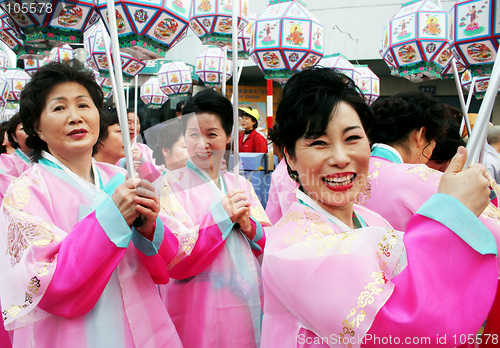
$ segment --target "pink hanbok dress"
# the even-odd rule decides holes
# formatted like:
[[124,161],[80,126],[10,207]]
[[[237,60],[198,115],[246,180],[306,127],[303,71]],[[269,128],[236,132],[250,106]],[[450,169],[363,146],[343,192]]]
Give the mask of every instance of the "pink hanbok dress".
[[[351,229],[324,210],[302,192],[298,192],[299,203],[295,203],[277,224],[269,229],[262,270],[265,300],[261,348],[332,347],[397,347],[403,345],[417,347],[456,347],[459,335],[475,334],[486,316],[495,296],[498,272],[495,242],[491,234],[478,219],[457,200],[448,195],[435,194],[412,218],[405,233],[395,231],[380,215],[360,206],[354,205],[355,220],[359,221],[357,228]],[[471,229],[477,238],[468,242]],[[448,213],[441,219],[436,218],[444,211]]]
[[290,208],[293,203],[297,202],[295,190],[299,187],[299,184],[290,177],[287,170],[287,165],[285,159],[283,158],[274,171],[271,176],[271,182],[268,196],[268,200],[265,211],[271,222],[274,224],[280,220],[284,213]]
[[4,154],[0,155],[0,174],[7,174],[16,177],[20,176],[21,174],[31,166],[30,158],[22,151],[20,149],[16,149],[15,153],[9,154]]
[[10,185],[1,208],[0,269],[0,292],[5,326],[9,330],[14,330],[13,347],[26,348],[86,348],[109,347],[131,348],[158,347],[182,347],[174,326],[164,306],[155,283],[166,283],[168,279],[168,265],[178,252],[178,240],[164,228],[161,220],[157,219],[153,242],[147,240],[134,228],[129,227],[110,196],[125,177],[121,169],[102,163],[93,163],[95,185],[81,179],[48,153],[43,153],[43,158]]
[[176,216],[186,228],[186,233],[176,234],[181,244],[181,249],[185,251],[184,259],[174,264],[170,271],[171,281],[167,286],[165,303],[185,348],[232,348],[259,347],[262,311],[262,299],[260,267],[257,257],[262,254],[266,238],[262,226],[271,225],[256,195],[250,182],[242,177],[239,178],[239,187],[245,191],[250,205],[250,219],[257,232],[253,240],[249,240],[245,235],[235,228],[220,202],[223,197],[234,188],[234,175],[226,172],[219,177],[220,186],[216,185],[207,173],[188,160],[187,167],[170,172],[159,180],[160,202],[163,210]]

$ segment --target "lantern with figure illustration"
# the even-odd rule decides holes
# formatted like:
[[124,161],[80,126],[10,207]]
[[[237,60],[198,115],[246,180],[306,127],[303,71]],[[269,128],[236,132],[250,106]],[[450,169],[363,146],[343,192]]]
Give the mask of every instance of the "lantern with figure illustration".
[[24,87],[29,81],[31,78],[24,70],[20,69],[5,69],[5,76],[8,83],[9,89],[8,100],[10,101],[19,102],[21,92]]
[[457,60],[469,69],[472,76],[485,75],[491,74],[492,68],[498,51],[500,40],[500,5],[498,1],[486,0],[465,0],[455,2],[450,11],[450,25],[451,29],[449,37],[450,46]]
[[388,27],[384,29],[382,45],[380,53],[384,60],[390,68],[392,75],[403,77],[413,82],[418,82],[440,78],[442,72],[452,57],[447,41],[448,35],[448,13],[429,0],[423,0],[417,2],[413,1],[402,5],[401,9],[392,18]]
[[[256,20],[250,20],[246,26],[238,35],[238,58],[243,59],[248,59],[250,55],[249,52],[250,48],[250,44],[252,32],[252,27]],[[233,49],[231,42],[228,47],[228,58],[232,58]]]
[[345,56],[339,53],[330,55],[326,55],[322,58],[318,64],[324,67],[333,68],[344,74],[349,77],[357,84],[361,75],[360,71],[351,63],[349,61]]
[[[141,60],[146,60],[164,57],[171,48],[186,36],[189,26],[189,21],[191,0],[151,0],[147,1],[127,0],[115,0],[115,13],[116,17],[118,38],[121,51],[129,54]],[[109,31],[107,0],[96,0],[97,8]]]
[[364,97],[368,104],[371,105],[380,95],[380,80],[367,65],[353,65],[359,71],[360,75],[357,85],[363,93]]
[[146,81],[140,88],[140,96],[141,100],[145,103],[148,108],[157,109],[161,108],[161,107],[169,98],[163,92],[160,88],[158,77],[154,76]]
[[[478,99],[482,99],[486,93],[489,84],[490,76],[480,75],[473,76],[470,70],[466,69],[461,77],[461,83],[462,87],[470,93],[473,86],[473,95]],[[474,80],[474,86],[471,85]]]
[[186,94],[189,90],[192,85],[192,80],[190,68],[182,61],[174,61],[163,64],[158,73],[158,77],[160,88],[166,95],[182,94]]
[[[223,67],[224,63],[224,53],[222,49],[217,46],[210,46],[196,58],[196,64],[195,69],[196,73],[202,81],[204,81],[205,85],[212,87],[219,87],[223,80],[224,71]],[[230,60],[226,60],[226,80],[231,79],[232,63]]]
[[[191,28],[204,44],[223,46],[230,44],[232,36],[232,0],[193,0],[191,7],[190,24]],[[238,32],[244,29],[248,22],[248,0],[235,0],[239,2],[239,11],[237,15],[238,21]]]
[[269,5],[261,16],[256,21],[254,25],[251,39],[250,56],[255,63],[259,66],[264,73],[266,79],[271,79],[280,82],[284,82],[295,73],[309,67],[316,65],[323,56],[324,27],[319,22],[306,8],[297,1],[271,0]]
[[58,47],[53,48],[50,52],[50,60],[52,61],[61,62],[65,62],[69,60],[73,59],[73,49],[69,44],[65,44],[65,45]]
[[0,108],[4,108],[7,103],[8,98],[9,94],[9,84],[5,75],[4,71],[0,70]]
[[95,9],[94,0],[63,0],[41,1],[28,2],[19,0],[0,0],[0,7],[12,20],[20,29],[23,35],[22,38],[26,44],[41,45],[45,47],[59,46],[65,43],[83,43],[83,32],[97,21],[99,17]]
[[37,70],[41,67],[47,64],[51,61],[50,57],[46,57],[43,59],[24,58],[24,70],[31,76]]
[[[102,76],[109,76],[109,66],[106,53],[102,28],[100,25],[96,25],[87,32],[85,34],[84,46],[85,50],[87,64],[93,69],[99,72]],[[120,54],[123,74],[123,79],[128,82],[141,71],[147,64],[129,54],[123,53]],[[106,32],[104,35],[108,35]]]

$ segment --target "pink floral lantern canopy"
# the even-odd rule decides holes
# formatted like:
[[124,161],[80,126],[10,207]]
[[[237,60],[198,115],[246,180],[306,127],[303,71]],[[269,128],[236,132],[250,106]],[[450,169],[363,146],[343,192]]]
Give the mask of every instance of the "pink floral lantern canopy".
[[[223,81],[224,69],[224,51],[217,46],[208,46],[208,48],[199,55],[196,60],[195,72],[199,77],[204,82],[206,86],[213,87],[220,87]],[[231,79],[232,64],[231,60],[226,60],[226,80]]]
[[140,96],[141,100],[145,103],[148,108],[157,109],[161,108],[161,107],[169,98],[163,92],[160,88],[158,77],[154,76],[146,81],[140,88]]
[[323,56],[324,27],[302,4],[295,0],[290,1],[280,0],[270,0],[269,5],[261,16],[256,20],[251,40],[250,57],[263,71],[266,79],[270,79],[280,82],[284,82],[295,73],[309,67],[316,65]]
[[0,0],[0,7],[16,24],[20,29],[22,33],[22,40],[27,44],[43,45],[43,47],[57,46],[67,43],[83,43],[83,32],[97,21],[98,16],[95,10],[94,0],[44,0],[29,2],[18,0]]
[[[154,59],[164,57],[169,50],[187,35],[189,24],[189,13],[191,4],[191,0],[115,0],[115,11],[117,22],[117,28],[119,43],[122,51],[142,60]],[[105,23],[109,31],[107,0],[96,0],[98,10]]]
[[363,93],[364,97],[368,104],[371,105],[380,95],[380,80],[367,65],[353,65],[359,71],[360,75],[357,85]]
[[[203,44],[223,46],[230,44],[232,35],[232,0],[193,0],[191,8],[190,23],[190,27],[200,39]],[[248,0],[235,0],[239,2],[239,11],[237,15],[238,21],[238,32],[244,29],[248,22]]]
[[451,29],[449,38],[450,46],[457,60],[467,67],[471,72],[472,76],[485,75],[490,75],[498,51],[500,40],[500,4],[494,0],[463,0],[456,1],[450,11],[451,25]]
[[184,94],[188,93],[189,90],[192,85],[192,81],[191,70],[184,62],[180,61],[176,61],[174,62],[170,62],[163,64],[158,73],[158,76],[160,87],[164,94],[169,95]]
[[322,58],[318,64],[324,67],[333,68],[344,74],[349,77],[357,84],[358,84],[361,74],[359,70],[351,63],[349,61],[345,56],[339,53],[330,55],[326,55]]
[[6,69],[5,72],[5,76],[7,80],[9,87],[9,94],[7,99],[10,101],[19,102],[21,92],[24,87],[29,81],[31,78],[24,70],[20,69]]
[[[473,92],[476,99],[482,99],[486,93],[489,84],[490,76],[480,75],[473,76],[473,75],[469,70],[465,70],[461,77],[461,84],[464,89],[470,93],[472,87],[474,87]],[[474,80],[474,86],[471,85]]]
[[[96,25],[85,33],[85,38],[84,45],[86,56],[86,62],[91,68],[97,71],[103,76],[109,76],[109,67],[105,49],[103,33],[100,25]],[[128,82],[145,68],[146,63],[126,53],[121,53],[121,61],[124,80]],[[109,35],[106,32],[105,35]]]
[[448,46],[448,13],[429,0],[421,0],[403,4],[401,9],[393,16],[388,26],[383,33],[382,47],[380,53],[384,60],[390,68],[393,75],[406,78],[413,82],[419,82],[427,80],[440,78],[442,72],[452,56]]

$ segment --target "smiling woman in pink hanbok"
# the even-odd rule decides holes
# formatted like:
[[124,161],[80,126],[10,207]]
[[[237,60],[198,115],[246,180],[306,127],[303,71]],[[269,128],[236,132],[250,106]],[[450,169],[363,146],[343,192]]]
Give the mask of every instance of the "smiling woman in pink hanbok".
[[[187,230],[187,234],[178,233],[182,251],[186,251],[187,256],[170,270],[170,277],[177,279],[168,283],[166,305],[185,348],[208,348],[259,347],[262,314],[260,265],[256,257],[262,254],[266,238],[262,226],[270,224],[250,182],[242,177],[239,178],[239,188],[235,188],[234,174],[219,171],[226,146],[229,141],[232,127],[232,105],[225,97],[211,90],[203,90],[187,101],[183,110],[183,122],[185,133],[185,142],[189,157],[186,167],[172,172],[162,177],[159,183],[161,207],[166,213],[170,212],[182,222]],[[190,232],[194,237],[189,239]]]
[[[0,261],[0,291],[5,327],[13,332],[13,347],[27,348],[62,347],[90,348],[101,347],[182,347],[179,338],[158,294],[156,283],[168,282],[167,265],[178,252],[177,238],[163,228],[162,221],[158,219],[159,206],[151,191],[152,186],[137,179],[126,179],[120,168],[105,164],[99,164],[92,160],[92,150],[100,134],[100,113],[102,109],[102,92],[91,74],[77,62],[67,63],[51,63],[38,70],[22,91],[20,111],[36,163],[15,181],[9,187],[1,208]],[[136,228],[129,227],[140,216],[143,224]]]
[[370,125],[372,115],[352,81],[331,69],[315,68],[295,74],[286,84],[276,117],[279,138],[282,142],[287,163],[300,182],[302,190],[297,193],[299,202],[294,204],[278,223],[269,230],[262,271],[265,296],[262,347],[290,347],[395,346],[403,344],[416,347],[429,346],[457,346],[460,334],[474,334],[486,317],[495,295],[498,272],[495,239],[477,218],[488,202],[488,184],[483,166],[478,165],[461,172],[467,154],[462,147],[440,182],[438,193],[430,198],[414,215],[404,233],[395,230],[378,214],[354,204],[355,198],[365,186],[370,154],[369,142],[364,130]]

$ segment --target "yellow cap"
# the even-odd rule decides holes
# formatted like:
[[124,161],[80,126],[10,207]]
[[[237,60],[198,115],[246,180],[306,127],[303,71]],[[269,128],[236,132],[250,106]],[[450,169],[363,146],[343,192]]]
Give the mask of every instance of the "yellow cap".
[[253,117],[258,121],[259,119],[259,113],[257,109],[245,108],[246,107],[241,107],[238,109],[249,115]]

